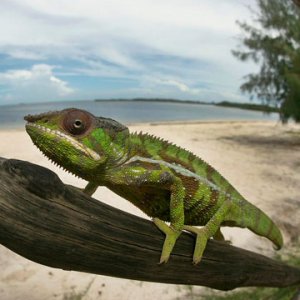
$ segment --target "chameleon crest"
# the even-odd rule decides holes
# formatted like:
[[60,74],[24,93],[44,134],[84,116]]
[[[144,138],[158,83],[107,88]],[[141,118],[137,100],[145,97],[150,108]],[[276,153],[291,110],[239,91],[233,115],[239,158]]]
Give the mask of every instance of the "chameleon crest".
[[[48,158],[68,171],[88,181],[87,185],[84,191],[90,195],[100,186],[106,186],[114,192],[131,202],[151,217],[156,225],[166,236],[161,255],[160,262],[167,262],[177,239],[183,230],[190,231],[196,235],[196,243],[192,260],[195,264],[199,263],[209,238],[223,239],[220,229],[221,226],[233,226],[247,228],[259,235],[266,237],[279,249],[283,243],[282,236],[278,228],[270,218],[258,208],[251,204],[220,174],[212,167],[194,154],[180,147],[159,138],[143,133],[130,133],[127,127],[111,119],[100,117],[96,117],[86,111],[72,108],[59,111],[26,116],[26,129],[33,142]],[[164,222],[170,222],[169,226]]]

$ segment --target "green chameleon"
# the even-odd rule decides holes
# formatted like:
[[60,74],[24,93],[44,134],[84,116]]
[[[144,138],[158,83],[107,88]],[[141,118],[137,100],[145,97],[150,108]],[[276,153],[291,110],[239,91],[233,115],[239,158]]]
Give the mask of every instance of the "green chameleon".
[[[99,186],[105,186],[117,194],[131,202],[152,218],[157,227],[166,235],[159,263],[167,262],[177,239],[183,230],[196,234],[196,242],[193,257],[194,264],[199,263],[208,240],[212,237],[220,240],[224,239],[219,226],[233,226],[248,228],[257,234],[265,237],[272,241],[279,250],[282,246],[283,242],[281,233],[271,219],[260,210],[245,200],[238,191],[212,167],[201,159],[190,152],[171,143],[151,135],[140,133],[129,133],[128,128],[114,120],[108,118],[96,117],[87,111],[72,108],[59,111],[26,116],[26,129],[34,144],[50,159],[68,171],[88,181],[85,192],[91,196]],[[165,222],[171,222],[168,226]],[[199,228],[194,226],[204,226]]]

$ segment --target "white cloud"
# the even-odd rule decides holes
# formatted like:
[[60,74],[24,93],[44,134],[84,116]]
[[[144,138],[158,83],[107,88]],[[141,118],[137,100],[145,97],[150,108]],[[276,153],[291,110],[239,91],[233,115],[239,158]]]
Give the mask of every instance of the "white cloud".
[[254,4],[255,0],[229,0],[220,2],[203,0],[140,0],[104,0],[100,1],[92,0],[79,0],[75,1],[63,0],[42,1],[34,0],[16,0],[11,2],[5,1],[0,4],[0,45],[10,45],[12,55],[14,46],[22,47],[29,46],[40,47],[41,55],[44,51],[49,55],[75,55],[79,53],[93,54],[121,65],[133,65],[135,61],[134,56],[140,51],[139,47],[144,47],[168,54],[186,58],[207,59],[222,62],[225,57],[233,60],[229,51],[231,45],[235,44],[233,38],[239,31],[234,20],[247,18],[249,14],[245,5]]
[[196,88],[192,88],[190,87],[186,84],[178,80],[172,79],[165,79],[153,78],[149,79],[148,77],[148,80],[150,80],[156,84],[157,85],[163,85],[173,87],[179,90],[180,92],[188,94],[196,95],[200,95],[201,93],[201,89]]
[[62,99],[74,93],[74,91],[66,82],[54,76],[53,71],[54,67],[46,64],[35,64],[31,69],[25,70],[11,70],[1,73],[0,74],[0,84],[9,87],[1,93],[1,97],[5,99],[8,102],[26,102],[28,98],[34,101],[55,100]]
[[[164,78],[156,81],[157,84],[171,87],[188,96],[201,94],[202,89],[194,88],[204,81],[222,83],[233,92],[237,90],[242,76],[255,70],[254,65],[240,63],[232,56],[230,50],[236,47],[239,28],[235,23],[236,19],[249,19],[249,12],[245,5],[255,6],[255,0],[228,0],[220,1],[198,0],[95,0],[54,0],[50,1],[30,0],[1,0],[0,5],[0,52],[8,55],[13,59],[24,59],[51,64],[57,60],[62,61],[71,60],[78,63],[61,72],[86,76],[124,78],[132,78],[141,82],[145,76]],[[43,74],[48,78],[42,82],[56,91],[56,95],[69,94],[70,89],[64,81],[56,82],[51,79],[51,75]],[[27,73],[37,72],[33,70],[20,70],[19,76],[34,76]],[[185,60],[197,62],[184,65]],[[174,66],[174,60],[183,62]],[[168,61],[165,57],[172,57],[173,61]]]
[[176,87],[183,92],[189,92],[190,90],[190,88],[185,84],[181,82],[174,80],[164,80],[160,82],[163,84],[174,86]]
[[46,57],[41,54],[43,53],[36,53],[32,51],[30,51],[23,49],[14,49],[9,51],[9,55],[13,58],[19,59],[32,60],[44,60],[45,58]]

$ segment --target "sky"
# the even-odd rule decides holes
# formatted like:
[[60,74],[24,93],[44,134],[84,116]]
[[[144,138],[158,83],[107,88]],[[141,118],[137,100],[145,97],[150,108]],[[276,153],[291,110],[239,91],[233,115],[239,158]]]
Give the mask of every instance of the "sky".
[[239,102],[249,102],[249,95],[242,95],[239,88],[243,81],[243,76],[257,71],[258,67],[252,63],[243,63],[234,58],[230,52],[240,44],[241,31],[236,23],[237,19],[243,21],[251,20],[251,13],[248,6],[255,7],[255,0],[226,0],[222,1],[198,0],[88,0],[0,0],[0,104],[9,104],[50,101],[142,97],[171,98],[206,101],[218,101],[227,100]]

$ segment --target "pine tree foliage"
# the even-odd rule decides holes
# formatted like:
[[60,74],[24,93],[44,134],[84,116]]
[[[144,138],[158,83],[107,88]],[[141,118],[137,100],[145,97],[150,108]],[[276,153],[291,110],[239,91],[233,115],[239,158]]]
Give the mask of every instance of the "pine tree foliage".
[[260,71],[256,74],[250,74],[245,77],[245,82],[241,85],[241,90],[260,99],[264,102],[276,104],[282,108],[281,118],[283,122],[291,118],[300,121],[300,103],[299,94],[300,80],[299,76],[300,40],[300,9],[293,1],[283,0],[257,0],[258,11],[254,13],[253,25],[245,22],[237,22],[243,33],[241,48],[232,51],[233,55],[242,61],[252,60],[260,65]]
[[281,108],[281,118],[285,123],[289,118],[293,118],[296,122],[300,122],[300,52],[299,50],[293,61],[293,65],[292,67],[287,74],[287,84],[289,88],[287,97],[285,101],[283,101]]

